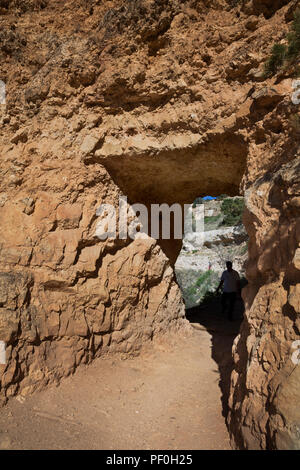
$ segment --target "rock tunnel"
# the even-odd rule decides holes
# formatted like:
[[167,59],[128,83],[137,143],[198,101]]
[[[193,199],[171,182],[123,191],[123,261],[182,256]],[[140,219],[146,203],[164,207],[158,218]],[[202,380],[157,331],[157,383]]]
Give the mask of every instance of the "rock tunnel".
[[[133,4],[114,2],[97,2],[88,12],[85,5],[48,0],[42,9],[39,2],[29,2],[21,16],[14,13],[16,1],[1,10],[1,79],[6,85],[6,103],[0,107],[1,188],[0,203],[0,339],[6,346],[6,364],[0,365],[0,405],[13,396],[30,394],[73,373],[80,364],[87,364],[104,353],[137,354],[147,341],[173,330],[180,336],[188,326],[181,294],[174,278],[173,265],[182,246],[179,240],[99,240],[95,235],[98,204],[107,203],[117,206],[119,196],[126,195],[130,204],[190,204],[197,196],[207,194],[244,194],[246,200],[245,225],[250,237],[245,319],[234,345],[228,423],[233,445],[242,449],[299,449],[299,367],[292,362],[293,346],[300,335],[299,314],[299,129],[296,110],[291,102],[293,71],[286,71],[285,76],[264,78],[261,72],[270,43],[282,39],[283,27],[287,30],[297,3],[284,1],[244,2],[234,5],[222,0],[210,2],[158,2],[138,1]],[[40,29],[40,24],[51,25],[46,35]]]
[[[246,170],[248,148],[243,136],[233,133],[211,135],[203,139],[200,135],[188,136],[176,135],[170,136],[163,142],[160,149],[156,141],[156,148],[146,147],[145,139],[138,135],[138,140],[128,143],[128,149],[121,155],[115,154],[110,142],[105,142],[101,148],[95,152],[93,160],[102,164],[107,170],[113,180],[127,198],[130,204],[140,203],[146,206],[150,215],[151,204],[167,204],[171,206],[175,204],[191,204],[197,196],[209,194],[226,194],[234,196],[241,193],[241,182]],[[173,266],[180,252],[182,241],[171,236],[171,240],[159,239],[159,244]],[[151,221],[149,216],[149,234],[151,231]],[[116,150],[119,150],[119,146],[116,142]]]
[[[121,158],[114,155],[108,138],[99,149],[83,153],[83,157],[77,165],[76,186],[77,197],[75,201],[58,197],[56,191],[44,191],[42,179],[48,176],[47,170],[41,173],[41,188],[33,188],[32,172],[28,173],[27,188],[17,192],[17,196],[2,207],[2,242],[5,249],[4,268],[1,274],[2,309],[1,338],[5,342],[8,362],[1,379],[2,400],[16,393],[30,393],[74,371],[80,363],[88,362],[107,350],[129,353],[140,349],[143,343],[159,333],[165,333],[170,328],[185,328],[184,307],[179,288],[176,283],[172,267],[181,249],[182,240],[172,239],[172,230],[170,240],[148,240],[115,239],[99,240],[95,234],[98,222],[96,212],[100,202],[107,202],[118,207],[118,196],[127,195],[129,204],[144,203],[150,212],[151,204],[190,204],[198,194],[217,193],[237,194],[240,190],[241,181],[246,169],[247,145],[242,137],[234,134],[209,136],[205,142],[194,142],[184,149],[184,136],[175,136],[162,145],[163,149],[141,153],[131,145]],[[55,184],[72,177],[74,166],[55,172]],[[32,153],[32,145],[21,144],[10,150],[15,158],[17,151]],[[78,176],[81,172],[82,183],[78,184]],[[83,192],[80,185],[86,185]],[[81,147],[86,144],[86,136]]]

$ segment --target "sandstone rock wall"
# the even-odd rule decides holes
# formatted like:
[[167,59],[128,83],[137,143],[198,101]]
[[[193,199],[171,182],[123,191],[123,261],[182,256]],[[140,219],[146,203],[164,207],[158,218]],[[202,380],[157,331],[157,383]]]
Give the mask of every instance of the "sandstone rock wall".
[[291,102],[292,80],[288,72],[277,79],[263,80],[261,69],[273,43],[284,38],[297,2],[266,2],[137,0],[111,1],[50,0],[24,2],[0,1],[0,79],[6,83],[7,103],[1,106],[1,191],[0,200],[1,262],[0,339],[7,342],[8,363],[1,371],[1,397],[30,392],[73,371],[76,365],[108,350],[134,351],[157,332],[184,327],[182,300],[169,261],[174,262],[181,248],[179,242],[129,241],[102,242],[95,238],[96,209],[103,202],[116,204],[120,194],[126,194],[130,203],[191,203],[198,194],[248,192],[248,209],[245,224],[250,236],[249,286],[246,298],[247,310],[240,337],[236,344],[229,421],[233,439],[239,447],[296,447],[299,422],[295,409],[299,393],[296,385],[299,369],[291,367],[289,352],[292,341],[299,338],[297,323],[299,268],[296,250],[299,244],[296,158],[299,154],[299,133],[295,116],[299,112]]
[[284,165],[269,178],[262,177],[246,192],[248,209],[245,218],[251,241],[247,274],[250,283],[245,296],[247,315],[233,349],[235,368],[232,375],[231,398],[230,429],[238,446],[253,449],[265,448],[272,449],[299,449],[299,394],[300,366],[292,360],[294,351],[293,342],[299,339],[300,330],[299,317],[299,257],[300,157],[294,161]]

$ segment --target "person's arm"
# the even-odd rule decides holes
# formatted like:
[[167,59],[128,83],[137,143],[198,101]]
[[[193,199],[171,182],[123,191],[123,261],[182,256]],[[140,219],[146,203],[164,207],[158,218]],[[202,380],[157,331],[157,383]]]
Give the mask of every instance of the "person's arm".
[[224,283],[224,273],[223,273],[219,284],[216,290],[216,293],[219,293],[219,291],[223,285]]
[[223,286],[224,282],[222,279],[221,280],[216,290],[216,293],[219,293],[220,288]]

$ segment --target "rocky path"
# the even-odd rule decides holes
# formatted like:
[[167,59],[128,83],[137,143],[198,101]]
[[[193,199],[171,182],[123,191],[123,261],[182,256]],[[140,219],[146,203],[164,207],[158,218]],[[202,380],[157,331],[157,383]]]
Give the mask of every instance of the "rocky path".
[[53,386],[42,392],[24,399],[20,398],[11,400],[7,406],[0,410],[0,449],[185,449],[230,449],[229,438],[225,423],[226,399],[231,362],[230,352],[233,340],[238,330],[239,322],[228,323],[212,312],[193,310],[188,315],[194,327],[191,336],[183,338],[178,337],[167,343],[162,340],[151,345],[138,357],[129,359],[107,357],[99,359],[89,366],[82,366],[75,375],[64,380],[59,387]]

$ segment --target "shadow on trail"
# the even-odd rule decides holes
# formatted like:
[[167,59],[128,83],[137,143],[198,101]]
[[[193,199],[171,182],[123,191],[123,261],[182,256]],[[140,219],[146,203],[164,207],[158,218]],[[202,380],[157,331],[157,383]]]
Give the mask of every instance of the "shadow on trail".
[[239,331],[243,318],[244,306],[241,299],[236,301],[234,316],[234,321],[230,322],[226,316],[222,316],[221,311],[221,299],[217,297],[204,305],[200,305],[186,310],[186,317],[195,329],[201,329],[205,328],[211,335],[212,349],[212,357],[218,366],[220,377],[219,385],[222,395],[222,415],[227,418],[228,411],[228,402],[230,387],[230,378],[233,367],[232,348],[233,342]]

